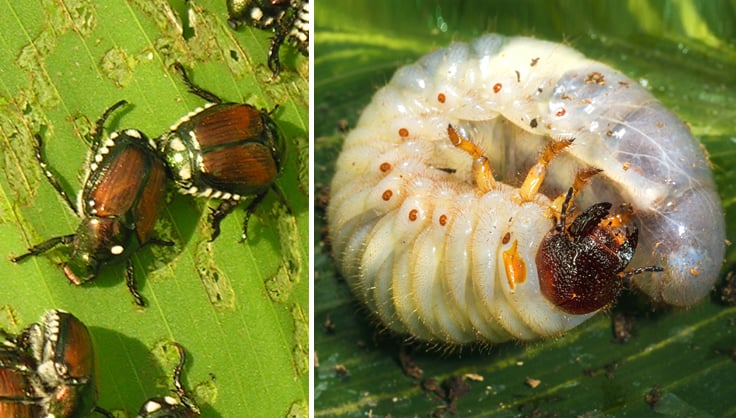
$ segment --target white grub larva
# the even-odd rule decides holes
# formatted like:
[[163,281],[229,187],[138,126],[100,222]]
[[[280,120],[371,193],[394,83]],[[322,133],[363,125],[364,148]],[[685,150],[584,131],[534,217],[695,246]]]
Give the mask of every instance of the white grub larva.
[[[458,43],[425,56],[416,63],[399,69],[388,85],[377,92],[343,145],[332,184],[328,220],[335,261],[356,295],[392,330],[425,340],[452,342],[527,340],[554,336],[574,327],[614,301],[625,275],[655,300],[679,306],[689,306],[706,296],[719,274],[725,249],[724,217],[705,155],[685,124],[636,83],[610,67],[588,59],[565,45],[527,38],[486,35],[469,44]],[[599,276],[615,284],[578,280],[560,301],[541,282],[539,273],[592,252],[589,248],[554,258],[546,237],[557,233],[591,238],[615,257]],[[575,210],[561,217],[561,205],[570,186],[575,186]],[[665,271],[634,275],[625,268],[660,265]],[[546,163],[538,152],[573,138],[573,143],[553,152]],[[582,290],[597,301],[564,306]],[[612,203],[611,216],[601,202]],[[580,265],[567,271],[585,270]],[[499,180],[489,173],[491,166]]]

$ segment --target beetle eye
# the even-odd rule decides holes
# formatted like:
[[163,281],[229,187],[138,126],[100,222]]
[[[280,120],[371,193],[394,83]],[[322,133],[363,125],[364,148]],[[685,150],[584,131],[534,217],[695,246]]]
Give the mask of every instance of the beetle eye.
[[55,362],[54,364],[56,371],[56,372],[60,377],[64,377],[68,376],[69,371],[68,367],[64,364],[59,362]]

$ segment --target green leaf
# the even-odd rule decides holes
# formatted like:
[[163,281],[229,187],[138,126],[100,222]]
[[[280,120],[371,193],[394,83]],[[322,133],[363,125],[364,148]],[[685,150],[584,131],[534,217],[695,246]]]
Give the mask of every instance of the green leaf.
[[[0,253],[7,256],[0,264],[0,326],[14,333],[38,319],[43,311],[57,307],[75,313],[91,330],[99,363],[99,406],[133,417],[145,399],[169,393],[174,360],[158,348],[162,342],[178,341],[185,347],[188,358],[183,380],[203,409],[203,417],[280,416],[304,408],[308,401],[308,236],[308,61],[290,47],[281,48],[284,70],[276,81],[265,63],[272,33],[248,28],[230,30],[224,0],[191,1],[135,0],[128,1],[46,0],[0,3],[0,21],[4,34],[0,43],[0,216]],[[277,182],[294,214],[289,215],[272,192],[251,217],[248,242],[238,243],[245,210],[241,207],[223,221],[221,237],[209,244],[208,208],[218,204],[178,194],[172,184],[156,230],[158,236],[176,242],[174,247],[150,246],[133,256],[139,289],[149,306],[137,309],[125,287],[122,265],[105,266],[95,281],[79,287],[69,284],[58,265],[67,253],[61,249],[14,264],[7,259],[50,237],[73,233],[80,221],[48,184],[33,156],[33,133],[43,135],[48,163],[72,197],[80,190],[88,149],[84,136],[104,110],[122,98],[131,104],[113,115],[107,123],[107,131],[136,127],[154,138],[204,102],[189,92],[170,64],[182,61],[196,83],[230,101],[247,102],[272,114],[290,149],[286,168]]]
[[[647,299],[625,294],[610,314],[601,314],[560,338],[528,344],[509,343],[487,347],[420,347],[408,355],[424,371],[422,379],[406,377],[400,365],[401,337],[383,331],[357,303],[333,266],[323,234],[315,244],[315,350],[318,356],[315,380],[315,416],[415,416],[444,415],[449,406],[419,385],[424,378],[433,377],[439,382],[453,376],[465,376],[471,391],[457,400],[457,416],[720,416],[736,415],[732,399],[736,389],[733,351],[736,346],[736,308],[723,306],[716,291],[710,299],[686,311],[651,305]],[[709,153],[728,219],[728,237],[736,237],[736,169],[734,148],[736,109],[735,73],[736,53],[732,43],[736,21],[733,7],[723,2],[596,1],[588,2],[451,1],[383,2],[367,1],[321,1],[315,15],[315,104],[320,116],[315,119],[315,188],[324,203],[346,125],[352,128],[374,92],[389,80],[395,69],[455,40],[470,40],[489,31],[511,36],[525,35],[565,43],[628,74],[633,80],[646,81],[654,95],[689,123]],[[620,312],[636,322],[634,334],[627,344],[613,343],[612,320]],[[318,205],[316,231],[324,231],[324,205]],[[733,245],[727,249],[727,271],[736,261]],[[647,395],[661,399],[654,407],[645,401]],[[540,380],[535,388],[528,379]]]

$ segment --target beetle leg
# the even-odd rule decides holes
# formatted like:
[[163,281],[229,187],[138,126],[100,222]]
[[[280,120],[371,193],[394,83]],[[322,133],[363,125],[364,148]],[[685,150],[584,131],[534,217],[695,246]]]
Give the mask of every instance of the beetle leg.
[[36,159],[42,170],[44,175],[55,190],[61,196],[72,211],[72,212],[77,213],[76,205],[62,187],[55,175],[49,169],[48,164],[43,156],[43,140],[39,134],[35,134],[36,143],[34,145],[34,154]]
[[174,345],[177,350],[179,357],[179,361],[173,371],[173,381],[175,390],[182,403],[193,412],[199,413],[199,409],[193,400],[188,395],[181,381],[181,377],[186,359],[184,348],[178,342],[173,342],[172,345]]
[[[77,210],[76,204],[63,189],[57,178],[49,169],[48,164],[43,156],[43,140],[39,134],[35,134],[36,144],[34,144],[34,154],[37,161],[42,169],[43,173],[51,185],[62,197],[73,212],[77,214]],[[97,149],[100,143],[105,121],[118,108],[128,103],[126,100],[120,100],[107,109],[103,114],[96,122],[93,132],[91,146],[93,150]]]
[[297,11],[287,11],[285,16],[281,18],[276,27],[275,34],[271,41],[268,54],[268,67],[273,72],[272,79],[276,79],[281,71],[281,66],[279,54],[280,47],[283,44],[297,19],[298,15]]
[[93,411],[108,418],[115,418],[115,416],[111,413],[108,411],[96,405]]
[[293,212],[291,207],[288,202],[283,192],[276,184],[277,183],[273,183],[271,186],[271,190],[275,193],[280,201],[286,209],[288,215],[289,215],[293,216]]
[[89,144],[94,153],[99,147],[104,129],[104,125],[110,115],[120,107],[129,103],[125,100],[120,100],[108,108],[98,119],[95,124],[94,129],[92,133],[92,142]]
[[[210,240],[210,242],[214,241],[220,234],[220,223],[226,216],[232,212],[239,202],[236,200],[223,200],[216,209],[211,209],[211,226],[213,231]],[[244,218],[243,231],[239,242],[245,242],[247,239],[247,230],[250,217],[265,197],[268,191],[268,190],[256,195],[246,208],[246,213]]]
[[281,72],[281,66],[279,54],[280,47],[284,40],[285,35],[279,35],[283,32],[280,30],[278,30],[272,39],[269,49],[268,56],[268,67],[272,72],[272,76],[271,80],[275,80]]
[[177,394],[181,396],[187,394],[181,382],[181,376],[184,365],[186,360],[185,357],[185,353],[183,347],[177,343],[173,343],[177,350],[179,357],[179,361],[173,372],[173,378],[174,386],[176,390]]
[[245,242],[247,239],[247,230],[250,218],[256,209],[258,205],[262,202],[266,195],[268,191],[267,190],[255,196],[252,202],[250,202],[246,208],[246,212],[245,214],[242,234],[239,242]]
[[2,347],[7,347],[7,344],[9,341],[13,348],[15,348],[16,343],[15,342],[16,337],[15,335],[10,333],[6,330],[2,328],[0,328],[0,337],[2,337],[4,341]]
[[221,104],[223,101],[222,99],[213,93],[198,86],[193,83],[189,77],[184,67],[181,63],[177,62],[173,64],[175,69],[179,72],[182,77],[183,81],[191,93],[196,95],[209,102],[217,104]]
[[448,135],[453,145],[471,155],[473,159],[472,168],[473,175],[477,186],[481,193],[486,193],[491,190],[496,186],[496,181],[493,175],[489,160],[483,153],[479,146],[463,136],[455,130],[451,123],[448,127]]
[[19,342],[19,337],[9,333],[4,329],[0,329],[0,334],[5,340],[0,347],[0,352],[9,352],[18,357],[10,363],[2,364],[2,359],[0,362],[4,368],[8,369],[12,367],[12,370],[24,376],[33,378],[36,374],[36,365],[34,360],[30,357],[26,355],[16,355],[22,353],[27,354],[30,349],[24,341]]
[[133,297],[137,306],[145,307],[145,303],[142,297],[138,291],[136,287],[136,283],[133,264],[131,260],[127,258],[126,262],[125,277],[126,285],[129,291]]
[[210,242],[213,242],[220,234],[220,224],[222,220],[234,209],[238,202],[239,201],[225,200],[219,204],[217,208],[210,208],[210,212],[212,233],[210,238]]
[[571,144],[574,139],[566,139],[568,140],[550,141],[546,146],[544,151],[535,165],[531,167],[522,185],[519,190],[520,199],[525,202],[532,201],[539,190],[546,175],[547,167],[553,157]]
[[159,238],[153,237],[148,239],[145,243],[140,246],[138,250],[139,250],[149,245],[169,246],[173,246],[175,243],[172,241],[164,240]]
[[75,237],[76,236],[73,234],[63,236],[55,237],[48,240],[38,244],[28,249],[28,252],[19,256],[10,258],[10,262],[17,263],[30,256],[34,256],[42,254],[50,250],[58,245],[68,245],[72,243]]
[[[137,285],[135,277],[134,268],[131,259],[126,259],[126,265],[125,276],[126,284],[137,305],[143,307],[145,306],[145,302],[137,289]],[[139,251],[149,245],[169,246],[173,246],[174,242],[155,237],[151,237],[136,250]]]
[[568,199],[567,193],[563,193],[554,200],[550,206],[550,207],[555,214],[562,214],[565,209],[560,209],[566,200],[568,203],[568,207],[572,207],[574,199],[579,193],[591,177],[603,171],[602,170],[594,167],[588,167],[577,172],[574,182],[570,189],[572,193]]
[[24,404],[37,404],[42,402],[46,398],[37,396],[30,396],[29,394],[25,394],[21,399],[16,396],[0,396],[0,404],[10,403],[9,404],[15,403]]
[[241,243],[247,241],[247,231],[249,220],[251,216],[254,212],[259,204],[263,201],[268,191],[265,191],[255,197],[251,203],[246,207],[246,211],[244,219],[243,230],[240,241]]

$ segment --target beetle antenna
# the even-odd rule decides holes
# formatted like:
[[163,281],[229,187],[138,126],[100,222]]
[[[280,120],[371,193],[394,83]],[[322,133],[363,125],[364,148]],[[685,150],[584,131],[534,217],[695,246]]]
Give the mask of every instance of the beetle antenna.
[[561,232],[565,232],[567,211],[573,195],[573,187],[570,187],[567,192],[565,199],[562,205],[559,220],[555,227],[556,231]]
[[622,279],[627,282],[631,282],[631,279],[633,276],[648,272],[660,272],[664,271],[664,267],[653,265],[641,267],[628,271],[623,274]]

